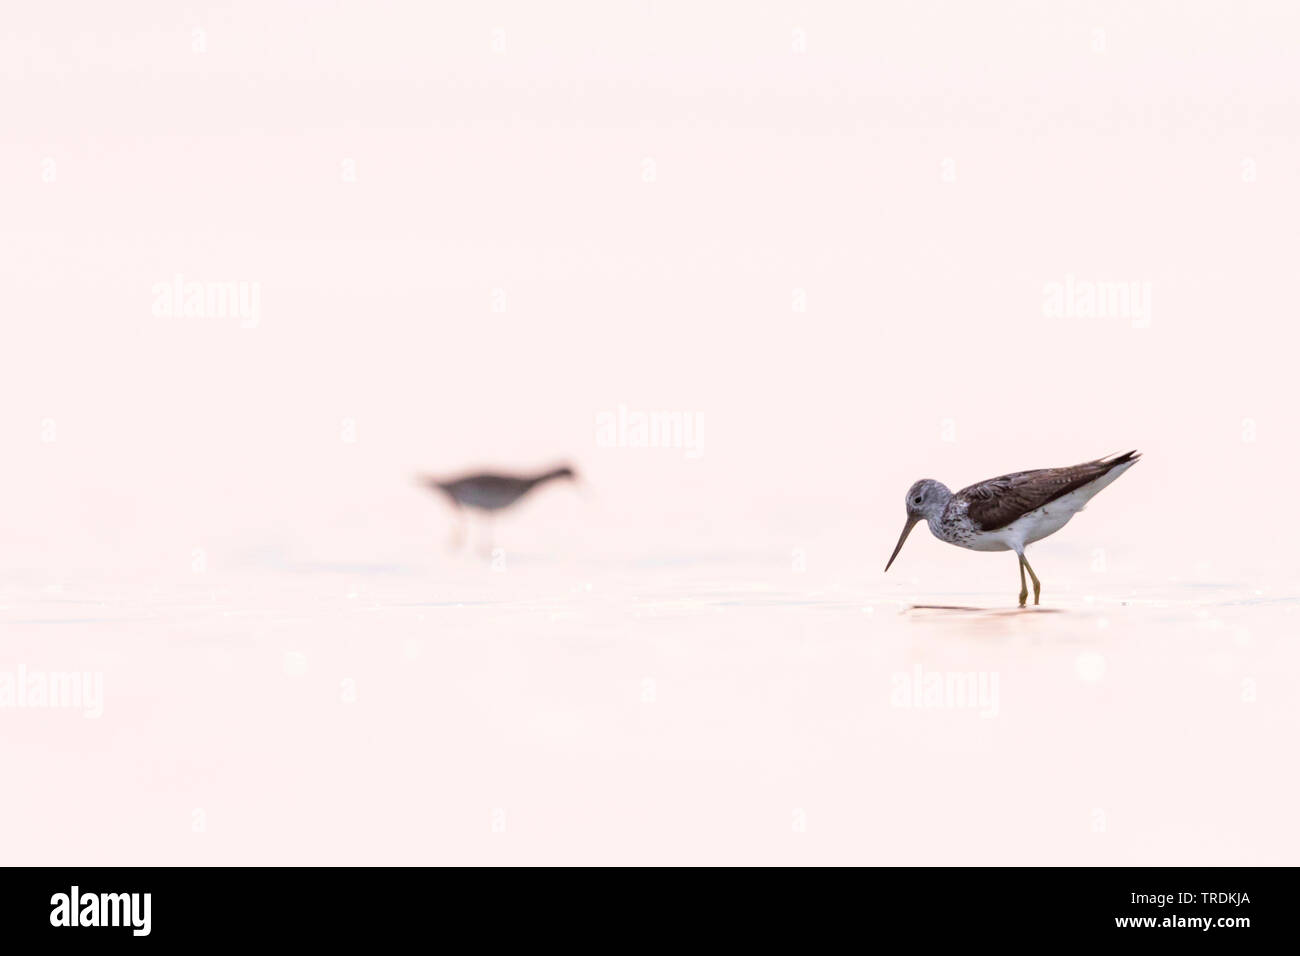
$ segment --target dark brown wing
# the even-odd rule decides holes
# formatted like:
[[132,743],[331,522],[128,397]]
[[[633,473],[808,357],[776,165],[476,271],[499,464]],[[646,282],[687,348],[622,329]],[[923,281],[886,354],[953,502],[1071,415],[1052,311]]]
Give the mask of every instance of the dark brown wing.
[[521,494],[529,485],[528,480],[510,476],[485,473],[467,476],[451,481],[438,483],[443,489],[454,493],[478,490],[494,494]]
[[509,506],[530,490],[536,483],[535,479],[485,473],[467,476],[448,482],[433,481],[432,485],[448,495],[456,504],[488,510],[495,510]]
[[1074,466],[1018,472],[983,481],[959,491],[955,497],[963,498],[968,502],[967,515],[979,530],[990,531],[1004,527],[1028,512],[1033,511],[1101,477],[1118,465],[1134,460],[1138,456],[1135,451],[1109,459],[1093,461]]

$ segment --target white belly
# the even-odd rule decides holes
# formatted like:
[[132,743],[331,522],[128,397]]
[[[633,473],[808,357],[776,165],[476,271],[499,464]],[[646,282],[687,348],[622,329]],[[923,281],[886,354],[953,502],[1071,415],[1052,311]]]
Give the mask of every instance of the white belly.
[[1010,524],[994,531],[978,533],[968,541],[958,542],[964,546],[975,551],[992,551],[1021,550],[1027,545],[1048,536],[1063,527],[1076,512],[1060,505],[1059,501],[1026,514]]
[[1082,502],[1077,509],[1069,507],[1065,499],[1071,496],[1066,496],[1044,507],[1028,513],[993,534],[1003,537],[1004,547],[998,550],[1020,548],[1046,537],[1061,529],[1082,507]]

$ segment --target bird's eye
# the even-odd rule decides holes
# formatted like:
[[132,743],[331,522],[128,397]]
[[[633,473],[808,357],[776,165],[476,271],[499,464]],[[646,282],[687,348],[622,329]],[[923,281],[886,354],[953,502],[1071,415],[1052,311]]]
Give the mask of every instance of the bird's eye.
[[922,502],[922,497],[918,496],[913,499],[913,504],[918,505]]

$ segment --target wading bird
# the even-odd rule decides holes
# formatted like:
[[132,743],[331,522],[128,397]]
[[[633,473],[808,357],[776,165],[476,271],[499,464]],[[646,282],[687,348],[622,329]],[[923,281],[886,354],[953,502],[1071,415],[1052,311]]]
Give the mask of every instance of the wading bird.
[[446,481],[428,476],[418,476],[420,484],[446,494],[460,518],[457,530],[453,535],[452,548],[463,546],[466,536],[465,508],[473,508],[488,514],[509,507],[533,489],[547,482],[557,479],[577,480],[575,473],[570,467],[564,466],[532,476],[516,476],[487,473],[474,474]]
[[1015,551],[1019,558],[1021,586],[1018,605],[1025,607],[1028,594],[1025,579],[1026,570],[1033,583],[1035,605],[1039,604],[1040,582],[1024,556],[1025,547],[1061,529],[1097,493],[1140,459],[1140,453],[1134,451],[1073,466],[1017,472],[983,481],[954,493],[941,483],[930,479],[919,480],[908,490],[906,500],[907,521],[884,571],[889,569],[915,525],[924,519],[936,538],[974,551]]

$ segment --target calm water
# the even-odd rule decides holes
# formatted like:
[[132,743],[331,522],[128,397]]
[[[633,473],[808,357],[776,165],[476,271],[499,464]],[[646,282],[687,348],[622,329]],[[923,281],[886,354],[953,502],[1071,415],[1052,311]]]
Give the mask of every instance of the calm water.
[[64,707],[11,706],[0,711],[4,765],[23,768],[24,785],[6,788],[3,838],[13,863],[716,861],[938,863],[1283,863],[1300,848],[1295,829],[1278,829],[1293,805],[1296,594],[1202,584],[1085,594],[1061,580],[1047,607],[1017,611],[1011,591],[949,594],[863,588],[867,574],[822,575],[764,555],[663,553],[646,558],[561,562],[538,556],[438,559],[409,563],[278,562],[164,580],[95,578],[16,582],[4,591],[5,670],[102,674],[101,700]]

